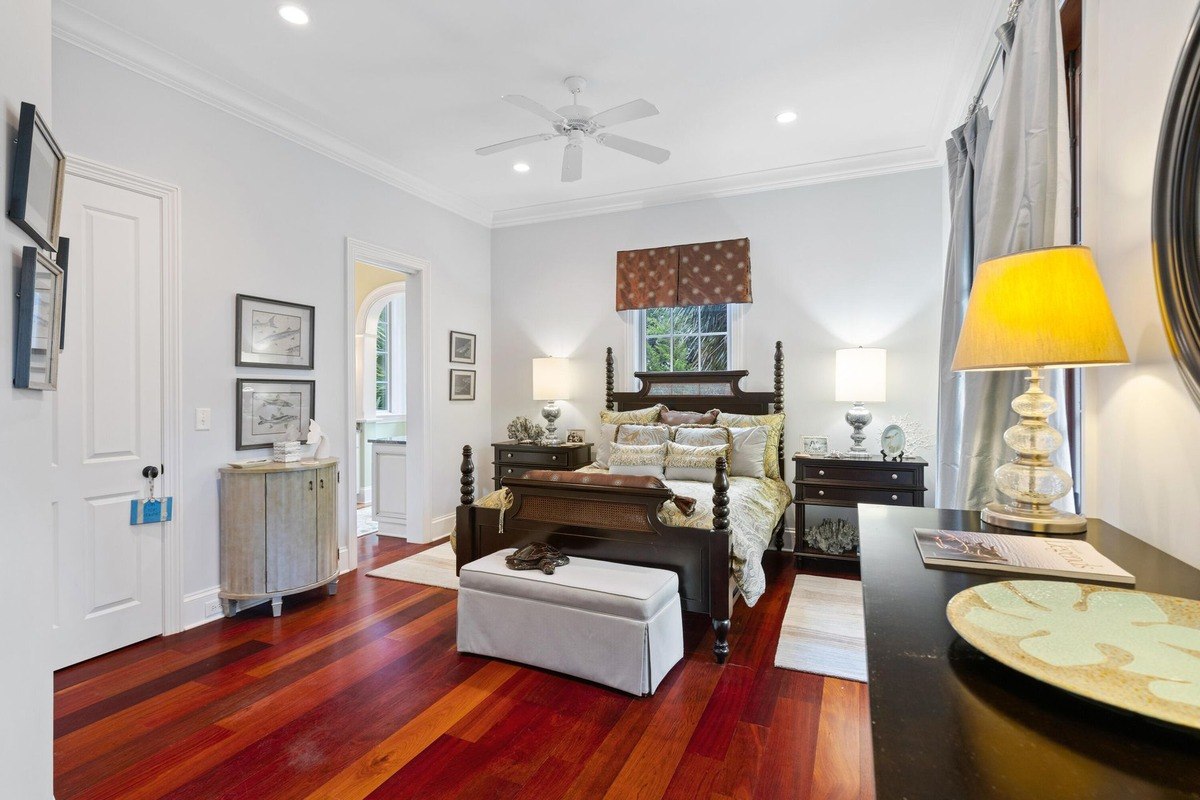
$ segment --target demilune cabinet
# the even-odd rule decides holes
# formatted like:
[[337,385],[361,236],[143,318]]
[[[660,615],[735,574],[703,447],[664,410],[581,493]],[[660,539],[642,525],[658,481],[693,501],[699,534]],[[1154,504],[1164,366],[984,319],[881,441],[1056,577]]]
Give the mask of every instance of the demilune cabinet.
[[232,617],[240,610],[270,599],[274,616],[280,616],[283,596],[327,585],[330,596],[336,593],[338,574],[337,500],[338,462],[334,458],[298,463],[270,463],[243,468],[225,467],[220,470],[220,598],[225,616]]

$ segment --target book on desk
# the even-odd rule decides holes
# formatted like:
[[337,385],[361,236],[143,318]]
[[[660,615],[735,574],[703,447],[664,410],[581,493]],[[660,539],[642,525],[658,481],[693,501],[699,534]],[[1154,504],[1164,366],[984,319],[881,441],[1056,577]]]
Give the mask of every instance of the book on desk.
[[1093,582],[1132,585],[1135,581],[1134,576],[1106,557],[1085,541],[1076,539],[1041,537],[1021,535],[918,528],[914,530],[917,545],[924,563],[929,566],[973,571],[1056,577]]

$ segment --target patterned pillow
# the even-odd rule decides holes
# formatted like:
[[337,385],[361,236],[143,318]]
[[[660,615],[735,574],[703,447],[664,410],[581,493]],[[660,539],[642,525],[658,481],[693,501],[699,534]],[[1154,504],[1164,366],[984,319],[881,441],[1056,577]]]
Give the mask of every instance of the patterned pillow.
[[626,475],[663,477],[667,444],[651,445],[637,445],[613,443],[609,462],[609,473],[615,475]]
[[[765,464],[768,455],[766,451],[769,431],[768,426],[753,426],[755,427],[726,428],[731,437],[731,455],[729,459],[729,474],[733,477],[743,477],[762,478],[766,477]],[[769,455],[777,463],[777,454],[773,450]]]
[[715,477],[716,459],[727,455],[728,444],[694,447],[671,442],[667,446],[665,465],[665,472],[667,480],[685,480],[712,483]]
[[600,427],[600,436],[596,443],[595,460],[595,466],[602,468],[607,468],[612,445],[615,440],[617,430],[619,425],[612,423],[602,423]]
[[657,445],[664,444],[670,440],[670,429],[667,425],[624,423],[618,426],[616,430],[615,442],[621,444],[644,445]]
[[767,478],[780,479],[778,455],[785,417],[784,413],[761,415],[755,415],[735,414],[722,412],[718,417],[718,424],[733,428],[764,426],[768,428],[767,444],[764,456],[764,473]]
[[659,421],[673,427],[685,424],[714,425],[720,412],[716,408],[707,412],[675,411],[664,407],[661,413]]
[[672,441],[682,445],[693,446],[705,446],[724,445],[728,448],[731,443],[730,429],[722,426],[710,425],[681,425],[672,429]]
[[600,411],[600,418],[602,423],[620,424],[627,423],[634,423],[645,424],[658,422],[663,407],[660,403],[648,408],[620,412],[605,410]]

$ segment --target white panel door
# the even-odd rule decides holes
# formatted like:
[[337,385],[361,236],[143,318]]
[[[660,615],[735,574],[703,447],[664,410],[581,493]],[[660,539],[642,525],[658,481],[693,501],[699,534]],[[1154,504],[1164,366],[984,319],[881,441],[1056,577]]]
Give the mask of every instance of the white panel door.
[[67,175],[61,232],[70,239],[64,347],[60,364],[54,448],[56,595],[53,666],[59,668],[163,633],[163,556],[161,524],[130,526],[130,501],[145,496],[144,466],[162,464],[161,295],[163,260],[163,213],[160,199],[89,178]]

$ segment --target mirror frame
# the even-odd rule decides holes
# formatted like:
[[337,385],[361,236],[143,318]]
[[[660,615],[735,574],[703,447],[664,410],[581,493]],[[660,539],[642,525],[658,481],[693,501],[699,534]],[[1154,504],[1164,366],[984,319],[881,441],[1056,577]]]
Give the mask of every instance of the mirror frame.
[[1200,405],[1200,218],[1200,125],[1200,15],[1199,11],[1194,19],[1179,59],[1167,101],[1159,143],[1153,198],[1152,231],[1156,281],[1165,331],[1181,374],[1195,401]]

